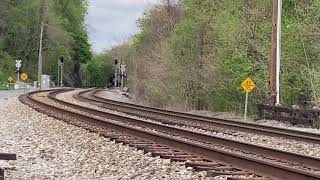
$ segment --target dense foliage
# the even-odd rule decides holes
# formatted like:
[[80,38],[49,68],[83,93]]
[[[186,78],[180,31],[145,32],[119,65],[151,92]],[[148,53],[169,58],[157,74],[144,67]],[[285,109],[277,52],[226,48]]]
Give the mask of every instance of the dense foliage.
[[43,73],[51,75],[53,80],[56,80],[57,72],[57,66],[58,58],[63,56],[65,60],[65,75],[64,73],[65,84],[73,86],[77,86],[81,85],[80,72],[80,63],[85,63],[91,59],[91,54],[90,45],[88,41],[87,31],[84,23],[87,7],[87,0],[0,0],[0,62],[1,66],[0,71],[0,81],[5,81],[8,75],[13,75],[14,63],[15,58],[23,60],[23,71],[27,73],[31,80],[37,80],[37,74],[38,54],[41,22],[44,22],[43,51]]
[[[143,18],[139,20],[138,24],[143,31],[133,37],[132,42],[115,48],[111,51],[124,52],[117,55],[124,57],[129,65],[128,76],[131,90],[139,98],[157,106],[172,106],[176,108],[191,109],[206,109],[219,111],[242,110],[245,95],[240,85],[248,75],[256,82],[257,88],[249,95],[252,102],[266,102],[270,97],[269,81],[270,77],[272,17],[272,1],[258,0],[226,0],[222,1],[202,0],[183,0],[178,2],[171,0],[167,0],[161,4],[146,12]],[[320,1],[308,1],[284,0],[283,6],[281,84],[281,102],[286,105],[299,104],[317,100],[317,92],[320,87],[319,69],[320,7]]]
[[85,65],[83,65],[82,72],[82,80],[83,86],[93,87],[105,87],[109,85],[109,83],[112,83],[112,77],[113,73],[112,66],[112,60],[108,53],[101,53],[97,54],[94,54],[92,60]]

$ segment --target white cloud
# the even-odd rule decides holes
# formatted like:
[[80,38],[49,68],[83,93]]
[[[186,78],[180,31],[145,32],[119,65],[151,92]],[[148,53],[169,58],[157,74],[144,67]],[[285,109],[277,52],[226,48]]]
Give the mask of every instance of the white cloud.
[[89,3],[88,14],[86,18],[89,32],[89,36],[94,49],[96,52],[100,52],[106,49],[110,48],[118,42],[140,31],[136,25],[136,20],[140,17],[142,17],[143,13],[146,9],[151,7],[155,4],[159,2],[159,0],[90,0]]

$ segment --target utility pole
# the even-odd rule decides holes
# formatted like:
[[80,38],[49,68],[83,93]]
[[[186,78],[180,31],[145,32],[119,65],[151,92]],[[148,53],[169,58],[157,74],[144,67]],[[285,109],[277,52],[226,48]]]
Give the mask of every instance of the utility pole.
[[44,24],[42,21],[41,25],[40,40],[39,53],[38,68],[38,78],[39,90],[43,89],[42,88],[42,84],[41,86],[42,82],[42,46],[43,34]]
[[58,88],[59,86],[60,78],[59,80],[60,76],[60,59],[58,59],[58,71],[57,80],[57,84]]
[[60,86],[63,87],[64,86],[63,81],[63,63],[61,63],[60,71],[61,69],[60,76],[61,74],[60,81]]
[[272,99],[275,104],[276,105],[280,105],[280,67],[281,47],[281,18],[282,4],[282,0],[273,0],[273,6],[272,27],[272,53],[271,74],[270,83],[271,91],[271,95]]
[[60,83],[60,87],[63,87],[63,71],[64,59],[62,55],[58,60],[58,72],[57,83],[59,87],[59,81]]

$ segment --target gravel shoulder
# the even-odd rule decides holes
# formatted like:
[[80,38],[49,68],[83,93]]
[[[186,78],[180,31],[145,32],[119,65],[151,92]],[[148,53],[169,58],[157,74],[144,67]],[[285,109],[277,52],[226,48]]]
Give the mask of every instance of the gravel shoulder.
[[118,90],[106,90],[104,91],[99,91],[98,94],[97,92],[98,96],[116,101],[124,102],[129,103],[135,103],[135,101],[134,100],[129,98],[122,94],[122,92]]
[[[320,129],[315,129],[310,127],[294,126],[288,123],[284,123],[276,120],[258,120],[260,121],[252,122],[251,121],[248,123],[254,123],[268,126],[284,128],[295,130],[303,131],[307,132],[316,133],[320,134]],[[242,117],[238,115],[228,112],[220,112],[200,111],[189,111],[191,112],[187,112],[187,113],[216,118],[238,121],[242,121]],[[107,91],[100,91],[98,94],[99,97],[110,99],[117,101],[126,102],[136,104],[134,103],[140,104],[131,99],[130,99],[121,94],[121,92],[117,91],[109,91],[105,90]]]
[[0,161],[0,167],[7,167],[6,176],[7,179],[207,179],[204,172],[196,173],[180,164],[171,162],[163,159],[151,157],[146,154],[131,147],[115,143],[106,138],[74,126],[72,126],[37,112],[19,102],[17,98],[9,98],[9,100],[0,106],[0,152],[15,153],[19,156],[17,161]]
[[257,124],[269,126],[276,127],[285,128],[295,130],[307,132],[320,134],[320,129],[316,129],[311,127],[308,128],[299,126],[294,126],[288,123],[284,123],[276,120],[259,120],[255,122]]

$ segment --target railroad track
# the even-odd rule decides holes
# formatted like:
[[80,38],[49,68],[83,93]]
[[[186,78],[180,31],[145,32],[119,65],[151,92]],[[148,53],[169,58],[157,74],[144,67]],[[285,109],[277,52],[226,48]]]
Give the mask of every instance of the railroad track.
[[86,102],[93,103],[101,107],[113,110],[119,111],[133,115],[138,116],[150,118],[164,122],[173,125],[178,125],[177,120],[184,122],[181,125],[189,123],[194,123],[196,126],[201,128],[203,125],[207,126],[224,128],[226,129],[245,132],[253,133],[270,136],[277,137],[281,137],[294,140],[318,144],[320,144],[320,134],[306,132],[274,127],[242,122],[236,121],[227,120],[196,115],[192,114],[161,109],[145,106],[122,102],[112,100],[103,98],[97,95],[101,90],[90,89],[75,95],[74,98]]
[[273,149],[229,140],[208,135],[154,122],[144,121],[140,119],[127,117],[96,110],[81,106],[57,99],[56,95],[69,90],[57,90],[41,92],[39,93],[47,93],[43,100],[36,98],[37,92],[19,97],[20,101],[38,110],[51,116],[102,134],[118,141],[144,150],[151,153],[155,156],[160,156],[163,158],[169,158],[175,161],[181,161],[185,162],[186,166],[191,166],[198,170],[208,170],[215,175],[243,175],[248,178],[261,179],[319,179],[320,175],[319,159],[313,157],[303,156],[297,154],[285,152]]
[[[15,154],[4,153],[0,153],[0,160],[17,160],[17,155]],[[0,167],[0,180],[4,180],[5,173],[5,169]]]

